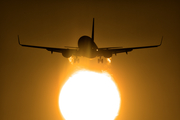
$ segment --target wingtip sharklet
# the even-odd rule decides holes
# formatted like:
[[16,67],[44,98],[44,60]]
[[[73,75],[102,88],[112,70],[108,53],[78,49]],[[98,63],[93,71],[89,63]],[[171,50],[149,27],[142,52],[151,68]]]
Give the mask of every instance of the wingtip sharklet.
[[160,47],[162,45],[163,37],[162,35],[161,41],[159,45]]
[[18,41],[19,45],[21,45],[19,37],[19,34],[18,36]]

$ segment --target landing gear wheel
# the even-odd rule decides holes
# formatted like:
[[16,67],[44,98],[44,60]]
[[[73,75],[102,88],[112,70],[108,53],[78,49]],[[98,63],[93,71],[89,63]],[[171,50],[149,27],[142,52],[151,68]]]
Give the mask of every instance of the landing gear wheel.
[[79,59],[77,57],[77,63],[79,63]]
[[77,58],[75,58],[74,61],[75,64],[76,62],[79,63],[79,59]]
[[103,63],[103,59],[99,58],[101,59],[98,59],[98,63]]
[[101,63],[103,63],[103,59],[101,59]]

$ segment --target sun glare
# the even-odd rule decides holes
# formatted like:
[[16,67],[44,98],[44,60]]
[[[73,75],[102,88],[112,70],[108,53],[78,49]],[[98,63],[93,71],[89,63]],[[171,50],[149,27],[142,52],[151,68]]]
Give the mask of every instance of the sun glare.
[[111,63],[111,58],[107,58],[108,63]]
[[72,56],[68,58],[68,60],[72,65],[74,61],[74,60]]
[[66,120],[114,120],[118,113],[120,106],[121,98],[120,100],[120,95],[116,86],[110,75],[107,73],[98,73],[90,71],[85,70],[81,70],[72,75],[63,86],[60,92],[59,99],[59,107],[62,114],[65,119]]

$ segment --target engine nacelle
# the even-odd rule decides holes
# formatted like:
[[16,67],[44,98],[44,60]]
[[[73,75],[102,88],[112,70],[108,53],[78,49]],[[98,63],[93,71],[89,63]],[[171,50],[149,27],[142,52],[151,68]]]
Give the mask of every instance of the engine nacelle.
[[104,52],[103,56],[106,58],[108,58],[112,57],[112,53],[110,52]]
[[62,52],[63,57],[68,58],[72,56],[72,53],[68,50]]

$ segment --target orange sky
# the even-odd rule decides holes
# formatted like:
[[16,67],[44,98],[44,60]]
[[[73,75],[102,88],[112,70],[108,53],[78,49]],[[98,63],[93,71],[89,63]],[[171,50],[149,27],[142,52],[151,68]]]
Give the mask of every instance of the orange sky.
[[[179,3],[175,0],[163,1],[159,0],[155,1],[146,1],[140,0],[137,2],[131,1],[120,1],[122,2],[104,0],[80,1],[77,2],[60,0],[33,0],[20,1],[2,0],[0,3],[0,56],[0,97],[0,120],[61,120],[63,119],[59,111],[58,104],[59,91],[63,84],[74,71],[84,67],[89,69],[99,71],[104,70],[109,72],[115,80],[120,91],[122,100],[120,112],[116,120],[167,120],[171,119],[176,120],[180,119],[180,60],[180,37],[179,33],[180,29],[180,10]],[[127,55],[124,53],[113,56],[111,65],[97,63],[97,58],[91,61],[85,66],[82,65],[84,58],[80,58],[80,64],[72,65],[60,54],[56,53],[52,54],[45,50],[29,48],[25,48],[18,45],[17,38],[19,34],[22,44],[28,44],[54,47],[77,46],[78,39],[83,35],[87,35],[91,36],[92,20],[95,17],[95,33],[94,40],[99,47],[118,46],[129,47],[159,44],[162,36],[165,36],[161,47],[156,48],[137,50],[132,51]]]

